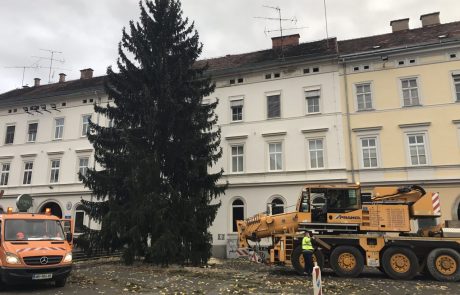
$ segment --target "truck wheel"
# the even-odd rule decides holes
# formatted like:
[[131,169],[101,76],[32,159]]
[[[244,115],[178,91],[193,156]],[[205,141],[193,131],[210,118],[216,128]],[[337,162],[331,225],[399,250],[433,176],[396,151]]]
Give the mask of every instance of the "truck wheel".
[[410,280],[416,275],[419,270],[419,264],[418,259],[414,252],[408,248],[398,247],[389,247],[384,253],[382,257],[382,263],[386,274],[390,277],[394,279],[405,280]]
[[364,258],[361,252],[356,248],[352,246],[339,246],[333,250],[330,257],[330,264],[334,271],[338,276],[345,277],[356,277],[360,275],[363,270],[364,266]]
[[66,283],[67,278],[65,278],[61,279],[55,280],[55,286],[58,287],[64,287]]
[[460,254],[456,251],[452,249],[446,248],[439,248],[431,251],[427,258],[427,268],[429,272],[436,280],[441,281],[449,281],[454,282],[460,280]]
[[[301,246],[297,246],[293,251],[291,255],[291,261],[292,265],[295,270],[299,275],[303,275],[305,268],[305,264],[304,259],[302,253],[302,248]],[[322,270],[324,266],[324,256],[320,249],[318,249],[313,252],[313,262],[317,262],[318,265]]]

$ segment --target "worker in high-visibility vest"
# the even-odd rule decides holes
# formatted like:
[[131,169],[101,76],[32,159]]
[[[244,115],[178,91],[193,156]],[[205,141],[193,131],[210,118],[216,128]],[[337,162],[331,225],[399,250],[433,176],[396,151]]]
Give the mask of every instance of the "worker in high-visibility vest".
[[302,252],[304,260],[305,268],[304,274],[308,276],[311,276],[313,267],[313,261],[312,257],[314,249],[312,245],[312,239],[310,234],[308,231],[304,231],[304,236],[302,240]]

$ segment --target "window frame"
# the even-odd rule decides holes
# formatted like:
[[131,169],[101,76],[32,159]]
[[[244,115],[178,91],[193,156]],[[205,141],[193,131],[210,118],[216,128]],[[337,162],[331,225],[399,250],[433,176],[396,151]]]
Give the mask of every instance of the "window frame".
[[[364,81],[360,82],[354,83],[354,88],[353,88],[355,100],[355,111],[358,112],[372,111],[375,110],[374,94],[373,83],[372,81]],[[361,86],[367,85],[368,84],[369,85],[371,98],[371,106],[370,108],[366,107],[364,109],[360,109],[359,106],[359,102],[358,95],[366,94],[366,92],[362,93],[358,93],[358,87]],[[366,105],[365,100],[364,98],[364,105]]]
[[[455,70],[457,71],[451,71],[450,74],[450,78],[452,82],[452,85],[453,99],[454,97],[453,101],[457,103],[460,103],[460,70]],[[455,76],[458,76],[458,82],[455,82]],[[457,92],[456,85],[459,85],[459,92]]]
[[[265,95],[265,105],[266,119],[268,120],[272,120],[281,119],[282,117],[282,110],[283,112],[282,103],[282,92],[280,91],[275,91],[271,92],[266,92]],[[279,116],[273,117],[269,117],[269,104],[268,100],[270,96],[271,97],[274,96],[279,96]]]
[[[62,158],[50,158],[49,163],[50,167],[49,170],[49,177],[48,179],[50,184],[57,184],[60,182],[61,178],[61,172],[62,162]],[[59,161],[59,165],[57,171],[58,171],[57,180],[52,182],[53,170],[54,169],[56,170],[53,166],[53,162],[55,161]]]
[[[267,141],[267,152],[268,158],[267,156],[268,166],[268,171],[271,172],[279,172],[284,171],[284,152],[283,154],[284,146],[284,142],[281,140],[274,140],[272,141]],[[281,147],[281,152],[276,152],[273,154],[280,154],[281,168],[279,169],[275,169],[271,169],[271,158],[270,145],[272,145],[273,144],[279,144]],[[276,168],[276,156],[275,158],[275,168]]]
[[[376,169],[381,167],[380,147],[379,140],[379,135],[377,134],[366,134],[368,135],[363,135],[358,137],[359,154],[360,164],[360,168],[363,169],[367,170]],[[372,166],[372,165],[368,167],[365,166],[364,157],[364,153],[363,140],[369,140],[372,139],[375,141],[375,149],[377,165],[376,166]]]
[[[236,228],[236,222],[235,224],[236,219],[234,217],[234,208],[242,208],[243,212],[243,219],[245,219],[247,215],[246,208],[247,206],[244,198],[240,196],[235,196],[237,197],[233,197],[230,201],[230,207],[229,205],[230,213],[231,218],[229,218],[230,224],[230,229],[232,233],[236,233],[237,231],[234,230],[234,225]],[[234,202],[238,200],[240,201],[244,204],[240,205],[234,205]]]
[[[32,160],[24,160],[23,163],[22,177],[22,181],[21,184],[24,185],[30,185],[32,184],[33,176],[34,161]],[[26,177],[26,173],[30,173],[30,176],[28,177],[29,181],[29,183],[25,183]],[[27,169],[26,165],[28,164],[32,164],[32,168],[28,169]]]
[[[405,108],[410,107],[414,107],[421,106],[423,105],[422,100],[421,81],[420,77],[418,76],[408,76],[406,77],[399,77],[398,79],[399,83],[400,99],[401,107]],[[404,98],[404,92],[405,88],[403,88],[403,81],[406,80],[412,80],[415,79],[417,87],[418,100],[418,104],[405,105]],[[412,97],[411,100],[412,102]]]
[[[321,114],[322,110],[322,90],[320,86],[316,86],[314,87],[304,87],[303,92],[304,101],[305,109],[305,114],[308,115]],[[309,99],[317,99],[318,101],[317,108],[318,106],[318,111],[309,112]],[[308,97],[306,92],[314,92],[316,91],[320,92],[318,96],[312,96]]]
[[[65,126],[65,117],[55,117],[53,120],[53,140],[63,140],[64,136]],[[59,120],[62,119],[63,121],[61,135],[58,139],[58,137],[56,137],[56,131],[58,127],[57,122],[57,120]],[[60,124],[59,126],[61,126]]]
[[[411,167],[421,167],[430,165],[431,161],[430,156],[428,133],[427,131],[414,131],[416,130],[412,131],[405,132],[405,138],[406,154],[408,165]],[[418,135],[422,135],[423,139],[423,143],[425,155],[425,162],[427,163],[421,164],[420,163],[420,159],[417,151],[417,158],[418,164],[413,164],[412,161],[412,156],[410,150],[411,145],[410,142],[409,137],[412,136],[420,136]]]
[[[77,180],[81,182],[78,175],[79,174],[81,169],[84,168],[86,168],[84,176],[86,173],[89,167],[90,163],[90,156],[88,155],[77,156]],[[81,161],[84,159],[88,160],[87,161],[87,166],[81,166]]]
[[[4,187],[8,186],[11,176],[10,178],[11,168],[11,163],[10,161],[0,162],[0,186]],[[8,165],[8,170],[4,170],[4,166],[7,165]],[[6,174],[6,183],[4,183],[4,174]]]
[[[26,142],[29,143],[35,143],[37,140],[38,132],[38,128],[39,122],[37,121],[29,121],[28,123],[27,121],[27,125]],[[36,124],[37,126],[36,128],[34,140],[30,140],[30,125],[33,125],[31,124]]]
[[82,231],[77,231],[77,214],[79,213],[83,213],[82,222],[82,226],[86,226],[85,225],[86,212],[83,210],[78,208],[84,206],[81,204],[77,204],[75,207],[74,214],[74,218],[75,222],[74,227],[74,233],[77,234],[81,234],[84,232]]
[[[245,147],[244,143],[233,143],[231,144],[230,145],[230,169],[230,173],[235,174],[240,174],[245,172]],[[241,157],[242,159],[242,165],[241,170],[234,171],[233,162],[234,157]],[[234,155],[233,152],[233,148],[236,147],[242,147],[243,150],[241,154]]]
[[87,136],[86,132],[82,132],[85,130],[85,125],[86,127],[86,131],[88,131],[89,127],[89,121],[85,123],[85,117],[89,117],[89,120],[91,120],[92,116],[92,114],[85,114],[81,115],[81,120],[80,137],[87,137]]
[[[229,99],[230,117],[230,122],[233,123],[243,122],[245,117],[245,113],[244,102],[245,104],[244,98],[246,97],[242,96],[237,96],[233,97],[230,97]],[[235,107],[232,106],[232,102],[238,102],[236,101],[241,101],[241,119],[237,120],[234,120],[233,117],[233,111]]]
[[[326,161],[326,137],[307,137],[306,140],[307,150],[308,168],[311,170],[319,170],[326,169],[327,166]],[[317,140],[321,140],[322,144],[322,148],[323,166],[321,167],[312,167],[312,159],[311,154],[312,150],[310,148],[310,141],[319,141]],[[317,151],[320,151],[318,150],[313,150],[316,154],[316,158],[317,156]]]
[[[7,125],[6,123],[5,130],[4,145],[10,145],[14,144],[15,135],[16,131],[16,123],[8,123]],[[14,127],[13,131],[12,140],[11,142],[7,142],[8,136],[8,128],[10,127]]]

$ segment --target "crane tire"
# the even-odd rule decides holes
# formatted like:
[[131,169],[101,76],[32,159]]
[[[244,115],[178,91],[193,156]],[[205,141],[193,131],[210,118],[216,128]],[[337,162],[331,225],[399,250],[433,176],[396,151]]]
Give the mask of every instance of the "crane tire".
[[416,276],[419,270],[419,262],[417,257],[411,249],[402,247],[390,247],[383,253],[382,260],[382,264],[385,272],[390,278],[400,280],[409,280]]
[[359,276],[362,272],[364,267],[364,258],[362,254],[356,247],[350,246],[337,246],[332,252],[330,258],[330,264],[332,268],[337,275],[341,277],[355,277]]
[[427,257],[427,268],[432,277],[439,281],[451,282],[455,282],[460,280],[460,254],[453,249],[445,248],[438,248],[432,250]]
[[[299,275],[303,275],[303,274],[305,270],[304,265],[304,261],[302,253],[302,249],[301,245],[298,245],[292,252],[291,257],[291,261],[292,265],[295,270]],[[318,265],[322,270],[324,266],[324,256],[320,249],[316,249],[313,253],[313,262],[317,262]]]

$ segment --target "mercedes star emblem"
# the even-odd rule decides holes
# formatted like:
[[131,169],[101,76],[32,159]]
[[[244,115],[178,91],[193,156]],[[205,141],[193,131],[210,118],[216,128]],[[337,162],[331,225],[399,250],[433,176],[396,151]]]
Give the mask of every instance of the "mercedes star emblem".
[[46,256],[40,258],[40,262],[43,266],[44,265],[48,263],[48,257],[44,257]]

